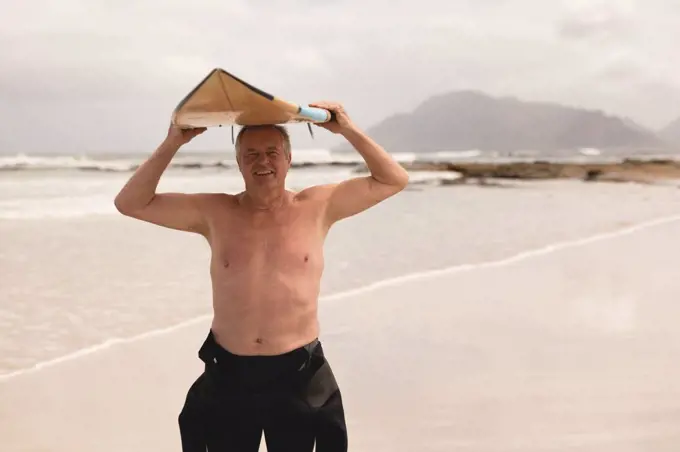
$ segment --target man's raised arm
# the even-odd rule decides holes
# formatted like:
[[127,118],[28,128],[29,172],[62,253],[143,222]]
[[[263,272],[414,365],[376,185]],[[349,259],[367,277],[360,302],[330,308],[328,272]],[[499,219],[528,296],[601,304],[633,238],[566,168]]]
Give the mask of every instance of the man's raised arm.
[[336,184],[329,185],[323,188],[328,191],[327,198],[326,217],[329,225],[335,222],[363,211],[396,194],[405,188],[409,180],[408,172],[386,151],[352,122],[340,104],[321,102],[313,105],[321,108],[325,108],[335,113],[335,120],[328,123],[318,124],[334,133],[341,134],[357,151],[363,158],[370,173],[369,176],[352,178]]
[[204,221],[199,204],[199,196],[193,194],[171,193],[156,193],[157,186],[163,173],[180,147],[204,131],[204,128],[183,130],[171,125],[166,138],[148,159],[139,166],[131,177],[115,198],[114,203],[118,211],[124,215],[173,229],[195,232],[203,232]]

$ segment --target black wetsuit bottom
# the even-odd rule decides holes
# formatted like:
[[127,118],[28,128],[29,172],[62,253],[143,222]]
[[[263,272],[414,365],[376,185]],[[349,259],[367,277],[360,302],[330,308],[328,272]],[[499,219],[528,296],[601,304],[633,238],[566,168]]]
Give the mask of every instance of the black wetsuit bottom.
[[205,364],[205,370],[189,389],[178,419],[183,452],[257,452],[263,432],[268,452],[311,452],[315,447],[317,452],[345,452],[349,448],[341,393],[318,340],[285,354],[273,356],[242,356],[233,354],[218,345],[211,331],[199,351],[199,357]]

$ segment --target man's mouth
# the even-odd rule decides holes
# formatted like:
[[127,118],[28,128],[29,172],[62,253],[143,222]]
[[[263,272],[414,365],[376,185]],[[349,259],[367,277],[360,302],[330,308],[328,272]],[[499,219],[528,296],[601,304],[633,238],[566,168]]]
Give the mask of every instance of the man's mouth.
[[258,176],[262,177],[274,174],[273,171],[269,170],[262,170],[264,171],[259,171],[255,172],[255,175]]

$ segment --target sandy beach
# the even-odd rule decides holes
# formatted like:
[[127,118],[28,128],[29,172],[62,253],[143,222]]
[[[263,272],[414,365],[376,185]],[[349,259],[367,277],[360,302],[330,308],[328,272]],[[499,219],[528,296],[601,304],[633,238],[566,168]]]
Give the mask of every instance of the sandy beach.
[[[674,278],[680,255],[680,215],[532,250],[503,259],[412,275],[325,298],[323,312],[323,342],[345,393],[352,451],[501,451],[527,450],[583,451],[671,451],[680,446],[680,366],[675,358],[680,338],[674,323],[680,311],[676,301],[680,288]],[[0,436],[7,451],[108,451],[179,450],[176,418],[187,387],[201,370],[195,353],[206,332],[207,318],[171,330],[138,338],[4,382],[0,386]]]
[[[680,311],[676,301],[680,288],[674,273],[680,262],[680,208],[676,187],[554,181],[509,183],[499,187],[454,186],[442,187],[415,186],[370,212],[338,225],[328,238],[321,308],[322,342],[344,393],[352,451],[386,451],[676,451],[680,446],[680,366],[675,358],[680,338],[674,323]],[[196,353],[206,334],[210,319],[206,247],[201,239],[103,213],[47,219],[26,218],[0,220],[0,235],[8,238],[0,253],[3,278],[13,283],[0,286],[3,332],[0,386],[0,435],[3,451],[36,452],[180,450],[177,420],[187,389],[202,370]],[[112,176],[111,189],[121,177]]]

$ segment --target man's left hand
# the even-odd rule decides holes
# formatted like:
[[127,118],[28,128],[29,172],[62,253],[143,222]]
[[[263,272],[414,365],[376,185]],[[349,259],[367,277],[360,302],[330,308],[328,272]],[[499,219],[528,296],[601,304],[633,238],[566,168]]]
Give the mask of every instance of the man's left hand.
[[310,106],[320,108],[326,109],[334,114],[334,119],[325,123],[315,123],[320,127],[322,127],[334,133],[342,133],[356,127],[349,117],[344,108],[340,103],[325,101],[320,101],[309,104]]

